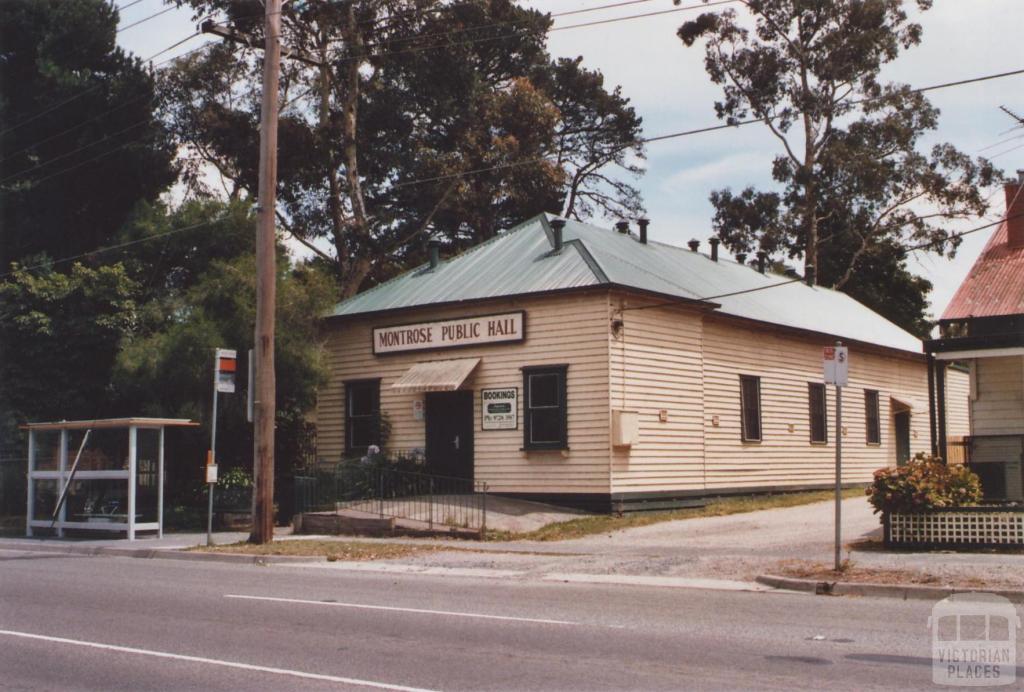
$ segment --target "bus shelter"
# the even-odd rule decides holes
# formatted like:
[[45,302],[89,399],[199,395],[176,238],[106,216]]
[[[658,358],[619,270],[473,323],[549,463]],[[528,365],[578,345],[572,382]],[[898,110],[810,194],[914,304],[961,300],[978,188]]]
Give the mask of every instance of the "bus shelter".
[[164,430],[169,427],[197,427],[198,423],[183,419],[149,418],[121,418],[96,420],[30,423],[24,426],[28,433],[28,481],[26,535],[31,536],[39,529],[53,530],[62,537],[66,529],[125,532],[129,540],[134,540],[137,532],[155,532],[159,537],[163,532],[164,456]]

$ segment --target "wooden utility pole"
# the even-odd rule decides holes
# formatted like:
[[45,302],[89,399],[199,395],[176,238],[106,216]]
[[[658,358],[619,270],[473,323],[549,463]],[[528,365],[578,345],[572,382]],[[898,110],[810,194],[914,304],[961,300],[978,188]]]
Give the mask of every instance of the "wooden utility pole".
[[281,47],[280,34],[282,0],[266,0],[262,106],[261,113],[257,232],[256,237],[256,275],[257,287],[254,349],[255,365],[254,431],[255,476],[253,526],[250,542],[263,544],[273,541],[274,452],[276,405],[276,386],[274,360],[275,348],[276,277],[275,258],[276,245],[275,222],[277,170],[278,94]]

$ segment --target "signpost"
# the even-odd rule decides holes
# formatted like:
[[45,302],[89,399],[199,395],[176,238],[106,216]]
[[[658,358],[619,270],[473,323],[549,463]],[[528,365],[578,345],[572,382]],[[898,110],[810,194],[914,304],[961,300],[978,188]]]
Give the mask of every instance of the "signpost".
[[207,545],[212,545],[212,527],[214,488],[217,481],[217,466],[215,457],[218,397],[218,392],[235,393],[235,373],[237,369],[237,351],[227,349],[215,349],[215,356],[213,403],[211,422],[211,445],[207,455],[206,476],[206,482],[208,486],[208,504]]
[[842,472],[842,387],[848,384],[848,349],[837,340],[835,347],[825,347],[823,355],[823,372],[825,384],[834,384],[836,393],[835,472],[835,535],[834,568],[837,572],[841,566],[841,526]]

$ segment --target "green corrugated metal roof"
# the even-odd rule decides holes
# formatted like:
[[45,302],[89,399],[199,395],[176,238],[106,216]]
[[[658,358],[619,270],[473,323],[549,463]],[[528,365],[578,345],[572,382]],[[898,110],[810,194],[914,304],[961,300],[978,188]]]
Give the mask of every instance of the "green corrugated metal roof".
[[773,273],[762,274],[750,267],[722,258],[716,263],[704,254],[657,242],[640,244],[635,236],[568,220],[564,232],[565,247],[561,253],[553,254],[547,216],[537,216],[472,249],[443,262],[434,271],[423,265],[337,305],[332,316],[345,316],[446,303],[534,294],[566,289],[615,285],[689,301],[707,301],[717,312],[918,353],[922,344],[917,338],[843,293],[798,282],[731,296],[717,297],[729,293],[759,289],[788,279]]

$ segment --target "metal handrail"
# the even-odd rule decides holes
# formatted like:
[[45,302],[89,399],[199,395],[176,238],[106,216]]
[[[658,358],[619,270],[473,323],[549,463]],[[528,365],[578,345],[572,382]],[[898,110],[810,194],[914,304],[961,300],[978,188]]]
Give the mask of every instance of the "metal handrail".
[[487,484],[469,479],[395,468],[390,463],[376,460],[349,460],[334,464],[317,464],[312,475],[295,476],[296,512],[323,511],[351,511],[379,517],[408,520],[411,529],[418,524],[428,530],[448,529],[486,532]]

